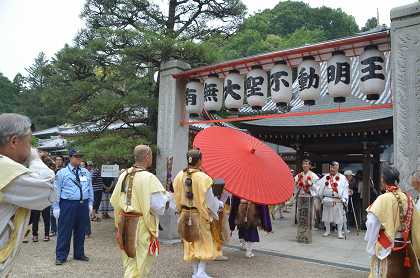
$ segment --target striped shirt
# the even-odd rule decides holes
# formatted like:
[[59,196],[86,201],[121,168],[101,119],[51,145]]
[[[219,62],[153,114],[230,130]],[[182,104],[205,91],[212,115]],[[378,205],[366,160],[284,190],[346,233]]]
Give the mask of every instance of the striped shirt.
[[92,183],[93,191],[99,191],[103,190],[104,184],[102,176],[101,178],[101,173],[99,169],[94,169],[92,173]]

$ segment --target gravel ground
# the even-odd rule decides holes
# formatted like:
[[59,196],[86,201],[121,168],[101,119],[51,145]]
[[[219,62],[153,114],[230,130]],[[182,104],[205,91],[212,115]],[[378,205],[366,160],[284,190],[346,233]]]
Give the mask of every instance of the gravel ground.
[[[70,260],[64,266],[54,266],[54,259],[55,238],[50,242],[26,243],[23,247],[16,261],[10,277],[22,278],[27,277],[35,278],[40,277],[46,278],[89,277],[122,277],[122,266],[118,250],[114,241],[112,220],[108,220],[93,224],[93,236],[86,240],[86,255],[90,257],[90,262],[86,263]],[[256,257],[249,259],[245,258],[242,252],[227,248],[224,253],[231,259],[227,262],[211,262],[208,267],[208,273],[214,277],[221,278],[257,277],[262,278],[295,277],[323,277],[358,278],[367,277],[367,273],[304,262],[299,260],[288,259],[256,253]],[[151,278],[178,277],[191,277],[190,265],[182,261],[182,249],[180,244],[173,245],[162,245],[161,254],[157,260],[150,276]],[[68,257],[72,259],[72,254]]]

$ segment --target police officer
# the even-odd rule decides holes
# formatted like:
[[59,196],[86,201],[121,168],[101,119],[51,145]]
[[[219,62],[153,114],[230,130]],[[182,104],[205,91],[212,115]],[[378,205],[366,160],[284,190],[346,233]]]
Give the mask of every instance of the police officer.
[[90,259],[84,254],[84,243],[85,237],[89,223],[89,216],[92,212],[93,206],[93,192],[91,176],[87,169],[80,167],[81,161],[81,154],[75,150],[69,150],[70,163],[66,167],[61,169],[57,174],[55,184],[58,196],[58,201],[53,206],[53,214],[58,220],[58,231],[56,251],[56,265],[61,265],[66,262],[70,249],[71,235],[74,234],[73,238],[74,260],[87,261]]

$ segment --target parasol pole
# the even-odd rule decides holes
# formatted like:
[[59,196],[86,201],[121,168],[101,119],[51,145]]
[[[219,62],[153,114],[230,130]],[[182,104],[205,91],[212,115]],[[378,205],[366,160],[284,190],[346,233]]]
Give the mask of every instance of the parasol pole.
[[172,178],[172,172],[173,160],[173,156],[169,156],[167,159],[167,169],[166,186],[166,190],[171,192]]

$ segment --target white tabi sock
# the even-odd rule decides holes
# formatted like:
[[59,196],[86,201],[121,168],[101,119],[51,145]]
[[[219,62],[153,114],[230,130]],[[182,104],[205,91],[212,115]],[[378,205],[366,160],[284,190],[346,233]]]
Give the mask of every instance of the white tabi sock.
[[246,257],[250,258],[254,256],[253,252],[252,254],[253,246],[253,242],[247,242],[245,243],[246,249]]
[[198,265],[199,263],[195,261],[192,262],[193,271],[193,275],[196,275],[198,271]]
[[324,223],[326,230],[327,231],[323,234],[326,235],[330,234],[330,226],[331,226],[329,222],[326,222]]
[[198,276],[200,276],[206,273],[205,271],[206,269],[206,262],[200,261],[198,265],[197,277]]
[[337,224],[338,236],[339,237],[343,237],[342,230],[343,232],[343,224]]
[[240,244],[240,248],[243,250],[246,250],[246,244],[245,240],[241,239],[239,240]]
[[246,250],[250,252],[252,252],[253,246],[253,242],[246,242],[245,245],[246,243],[245,247],[246,245]]

